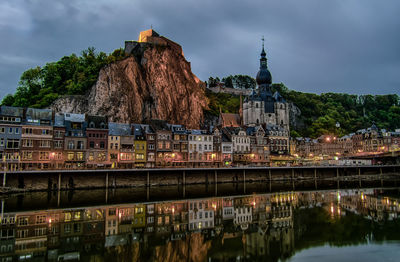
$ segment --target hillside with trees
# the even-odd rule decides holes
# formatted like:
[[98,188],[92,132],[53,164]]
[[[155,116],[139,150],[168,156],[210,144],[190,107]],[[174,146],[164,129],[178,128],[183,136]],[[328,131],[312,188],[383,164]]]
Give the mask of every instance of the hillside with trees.
[[[295,121],[299,124],[291,129],[291,136],[302,136],[315,138],[323,134],[334,134],[340,136],[354,132],[359,129],[370,127],[373,122],[380,128],[389,130],[393,130],[400,127],[400,99],[397,94],[381,95],[356,95],[337,93],[327,93],[317,94],[300,92],[288,89],[284,84],[278,83],[271,86],[273,92],[278,91],[287,101],[291,102],[301,110],[301,116]],[[220,93],[216,94],[211,92],[206,92],[210,102],[209,106],[211,114],[217,115],[220,107],[223,112],[232,113],[237,113],[239,109],[239,97],[234,95]],[[217,77],[208,79],[214,81],[220,79]],[[338,123],[340,127],[335,126]]]

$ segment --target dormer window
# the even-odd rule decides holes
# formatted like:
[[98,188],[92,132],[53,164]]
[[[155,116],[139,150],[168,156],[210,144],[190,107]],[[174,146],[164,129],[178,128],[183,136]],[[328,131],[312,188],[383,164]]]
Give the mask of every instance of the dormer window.
[[94,122],[90,122],[89,124],[89,128],[95,128],[95,126]]
[[105,127],[105,123],[103,122],[101,122],[100,126],[103,130]]

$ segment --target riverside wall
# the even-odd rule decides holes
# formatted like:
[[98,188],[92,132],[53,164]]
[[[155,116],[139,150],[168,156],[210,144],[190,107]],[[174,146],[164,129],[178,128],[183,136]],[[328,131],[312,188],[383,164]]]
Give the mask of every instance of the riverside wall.
[[5,182],[5,187],[2,187],[2,193],[21,191],[38,191],[59,190],[105,188],[140,187],[175,185],[181,185],[233,183],[271,181],[302,181],[322,179],[341,180],[360,180],[369,177],[379,178],[384,175],[400,175],[400,166],[356,166],[349,167],[339,166],[335,167],[331,166],[327,167],[272,167],[250,168],[209,168],[197,169],[193,168],[181,169],[142,169],[120,170],[73,170],[35,171],[26,171],[3,173],[0,176],[0,184]]

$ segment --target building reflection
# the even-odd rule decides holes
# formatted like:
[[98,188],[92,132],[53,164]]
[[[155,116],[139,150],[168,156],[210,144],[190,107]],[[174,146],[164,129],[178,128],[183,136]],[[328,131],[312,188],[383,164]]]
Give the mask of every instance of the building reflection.
[[398,198],[381,194],[378,190],[351,190],[308,192],[293,192],[266,194],[258,194],[235,197],[216,197],[186,200],[113,205],[105,206],[10,213],[2,213],[1,224],[0,257],[1,261],[15,261],[27,259],[35,261],[85,260],[90,261],[126,261],[203,261],[207,260],[227,261],[234,260],[238,261],[262,259],[266,261],[275,261],[292,256],[295,251],[295,210],[319,207],[325,210],[334,219],[344,216],[349,212],[362,215],[366,218],[379,222],[391,220],[398,218],[400,207],[400,202]]

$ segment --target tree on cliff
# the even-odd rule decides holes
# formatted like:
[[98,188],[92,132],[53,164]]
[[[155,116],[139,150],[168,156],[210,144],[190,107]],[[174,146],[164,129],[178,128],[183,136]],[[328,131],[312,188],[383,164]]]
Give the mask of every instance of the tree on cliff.
[[116,49],[113,53],[108,55],[103,52],[96,52],[94,47],[90,47],[82,52],[80,57],[72,53],[70,56],[65,56],[58,61],[49,63],[42,67],[37,67],[26,70],[21,76],[17,90],[14,95],[10,94],[4,97],[1,104],[11,106],[43,108],[48,106],[61,95],[83,95],[91,88],[96,81],[101,67],[110,63],[124,58],[125,54],[123,49]]
[[222,82],[224,82],[226,87],[230,87],[231,88],[235,87],[245,89],[255,88],[256,87],[256,83],[255,79],[247,75],[233,75],[235,76],[230,75],[229,76],[222,78]]

